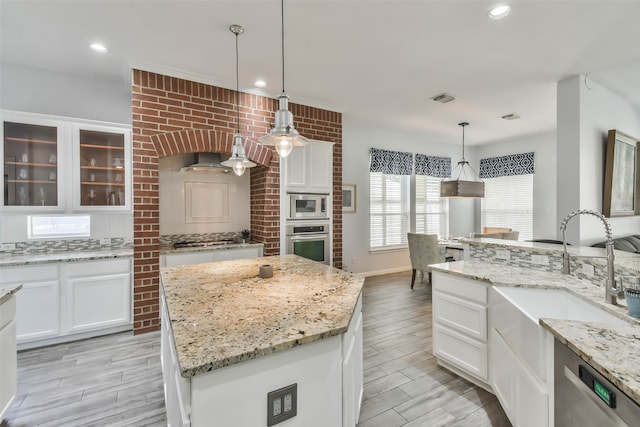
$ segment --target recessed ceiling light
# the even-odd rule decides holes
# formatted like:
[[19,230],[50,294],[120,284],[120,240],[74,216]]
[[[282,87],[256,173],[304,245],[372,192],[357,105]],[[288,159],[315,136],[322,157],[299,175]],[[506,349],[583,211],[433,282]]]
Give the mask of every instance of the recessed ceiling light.
[[107,47],[102,44],[98,43],[94,43],[90,45],[90,49],[91,49],[96,52],[103,53],[107,53],[108,51]]
[[266,87],[266,82],[263,80],[256,80],[254,84],[255,86],[259,88],[263,88]]
[[495,7],[488,12],[488,14],[490,18],[496,20],[501,19],[509,15],[510,11],[510,6],[506,5],[500,5]]

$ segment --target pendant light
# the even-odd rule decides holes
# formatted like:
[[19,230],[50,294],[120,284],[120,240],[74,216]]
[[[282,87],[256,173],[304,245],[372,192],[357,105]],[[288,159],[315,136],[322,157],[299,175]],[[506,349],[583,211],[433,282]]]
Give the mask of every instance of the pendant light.
[[256,164],[247,159],[242,142],[243,138],[240,132],[239,101],[239,71],[238,48],[238,36],[244,32],[244,28],[239,25],[230,25],[229,30],[235,35],[236,61],[236,84],[235,101],[237,128],[236,132],[233,137],[234,142],[232,148],[232,154],[230,158],[220,163],[224,166],[231,167],[236,175],[240,177],[244,173],[246,168],[250,168],[256,166]]
[[[462,158],[452,172],[452,177],[455,173],[457,169],[459,171],[455,180],[445,180],[441,181],[440,197],[484,197],[484,182],[480,180],[478,176],[466,160],[464,156],[464,128],[470,124],[467,122],[462,122],[458,125],[462,127]],[[466,169],[468,168],[470,172],[470,176],[471,180],[468,180]],[[466,179],[460,179],[461,176]]]
[[283,158],[287,157],[294,147],[304,146],[309,142],[307,138],[301,136],[294,126],[293,121],[293,115],[288,108],[289,97],[285,94],[285,68],[284,35],[284,0],[281,0],[281,17],[282,39],[282,94],[277,98],[279,101],[279,109],[275,114],[275,122],[274,126],[269,133],[259,138],[259,142],[264,145],[275,146],[277,152]]

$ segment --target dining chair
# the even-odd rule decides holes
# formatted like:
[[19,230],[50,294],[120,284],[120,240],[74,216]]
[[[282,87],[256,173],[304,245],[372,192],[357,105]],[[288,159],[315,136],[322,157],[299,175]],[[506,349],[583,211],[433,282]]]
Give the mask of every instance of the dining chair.
[[442,262],[439,245],[438,244],[438,236],[435,234],[429,234],[407,233],[409,249],[412,270],[411,289],[413,289],[415,280],[416,273],[419,269],[423,275],[426,270],[428,273],[429,279],[429,283],[431,283],[431,273],[429,265]]

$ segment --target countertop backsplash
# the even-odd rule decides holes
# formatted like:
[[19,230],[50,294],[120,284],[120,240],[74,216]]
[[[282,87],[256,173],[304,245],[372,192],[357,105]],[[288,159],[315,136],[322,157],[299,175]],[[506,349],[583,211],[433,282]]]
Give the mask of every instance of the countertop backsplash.
[[182,234],[160,235],[160,246],[171,246],[176,243],[189,242],[200,242],[219,241],[241,239],[241,231],[235,232],[205,233],[186,234]]
[[102,244],[106,239],[69,239],[47,240],[40,240],[16,242],[2,242],[5,243],[13,243],[16,248],[8,250],[0,250],[0,255],[31,255],[64,252],[92,251],[108,249],[133,249],[133,238],[112,237],[108,238],[109,244]]
[[[563,245],[528,242],[508,241],[482,238],[484,239],[461,239],[461,242],[469,245],[469,260],[484,261],[495,264],[502,264],[546,272],[562,272],[562,259]],[[595,286],[601,286],[606,278],[606,260],[601,258],[591,258],[587,256],[605,256],[605,249],[599,248],[568,246],[570,257],[570,270],[572,276],[592,282]],[[640,255],[615,250],[615,275],[640,275]],[[593,266],[594,276],[589,276],[583,273],[583,264]],[[534,255],[545,257],[546,263],[534,263]],[[507,249],[509,253],[509,259],[503,259]],[[577,251],[580,257],[575,257]]]

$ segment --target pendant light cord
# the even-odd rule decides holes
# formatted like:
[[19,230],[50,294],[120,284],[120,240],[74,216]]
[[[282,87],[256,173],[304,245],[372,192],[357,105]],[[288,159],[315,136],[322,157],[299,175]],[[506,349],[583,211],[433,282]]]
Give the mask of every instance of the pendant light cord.
[[284,25],[284,0],[281,0],[281,41],[282,47],[281,45],[282,53],[282,94],[285,94],[285,42],[284,40],[285,36]]
[[240,127],[239,104],[239,63],[238,38],[239,34],[237,32],[235,35],[236,46],[235,44],[236,62],[236,90],[235,97],[236,109],[237,129],[237,133],[240,134]]

